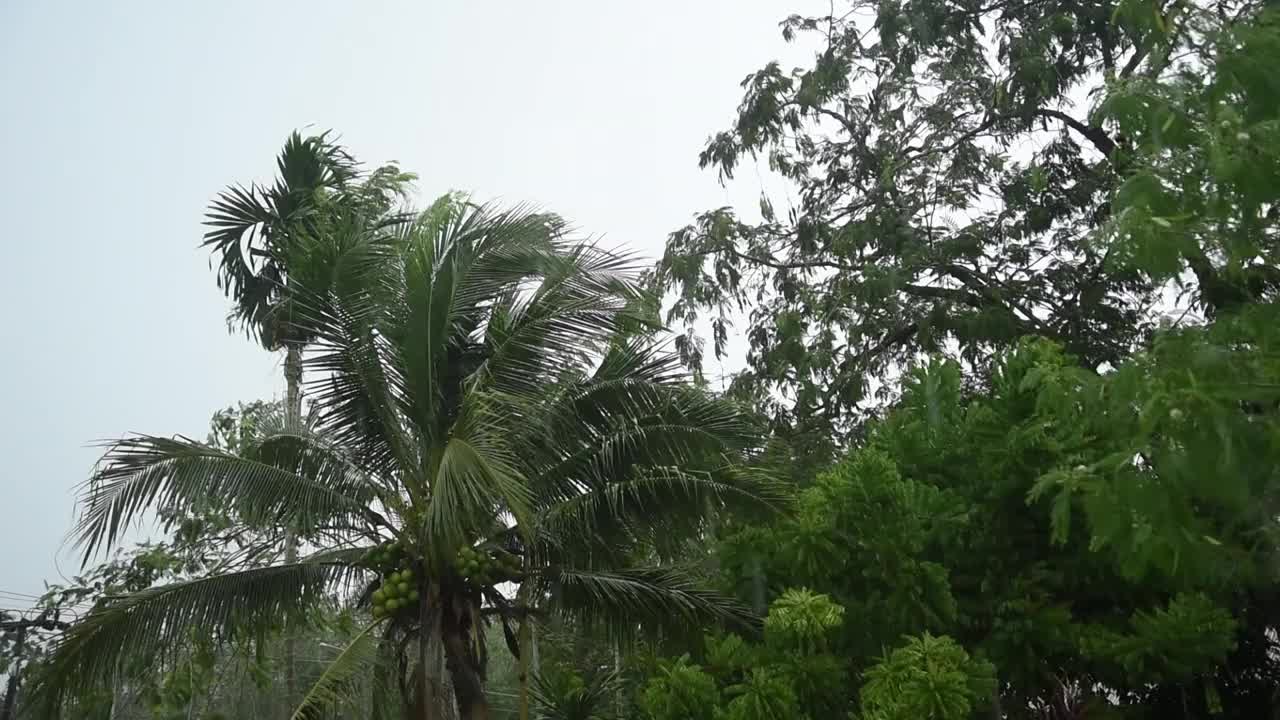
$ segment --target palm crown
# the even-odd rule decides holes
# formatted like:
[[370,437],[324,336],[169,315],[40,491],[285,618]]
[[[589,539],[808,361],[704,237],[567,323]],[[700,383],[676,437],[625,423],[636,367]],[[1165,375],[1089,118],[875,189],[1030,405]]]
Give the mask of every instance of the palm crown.
[[745,619],[737,605],[701,588],[683,571],[649,562],[671,538],[686,537],[714,505],[736,499],[760,500],[766,488],[735,465],[754,435],[737,408],[687,385],[676,357],[634,331],[640,294],[626,258],[566,239],[565,225],[555,216],[518,209],[504,212],[447,201],[409,223],[393,225],[344,219],[311,236],[335,254],[325,281],[296,289],[295,323],[313,340],[313,412],[305,421],[283,416],[238,455],[182,439],[135,436],[112,446],[85,493],[77,537],[88,556],[118,540],[123,529],[149,506],[193,504],[217,496],[248,522],[294,526],[305,536],[321,529],[344,538],[299,561],[166,585],[112,601],[70,631],[58,649],[45,693],[55,701],[78,686],[114,683],[125,655],[166,660],[194,626],[225,640],[247,629],[300,617],[311,604],[333,593],[372,608],[375,624],[307,696],[304,707],[325,702],[355,673],[355,658],[395,657],[415,680],[402,683],[406,712],[423,717],[438,700],[431,648],[442,648],[463,716],[484,717],[482,626],[492,619],[503,623],[514,651],[519,651],[511,625],[538,613],[561,613],[621,634],[650,624],[691,625],[695,618]]
[[208,208],[204,244],[218,257],[217,283],[235,303],[228,321],[256,334],[265,348],[274,349],[285,343],[308,341],[301,327],[291,322],[290,286],[295,275],[318,270],[299,251],[299,243],[322,232],[342,215],[362,215],[390,225],[405,218],[391,210],[415,177],[390,164],[365,174],[353,156],[327,133],[304,137],[296,131],[289,135],[276,160],[277,176],[271,184],[234,185],[221,192]]

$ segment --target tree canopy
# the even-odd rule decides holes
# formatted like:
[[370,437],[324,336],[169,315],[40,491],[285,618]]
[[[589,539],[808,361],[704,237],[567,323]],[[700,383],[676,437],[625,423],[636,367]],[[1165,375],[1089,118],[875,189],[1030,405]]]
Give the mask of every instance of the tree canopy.
[[[730,179],[742,162],[763,160],[795,187],[796,203],[779,209],[776,198],[762,197],[758,222],[736,208],[714,208],[672,235],[657,276],[677,296],[671,319],[690,323],[709,312],[715,351],[722,353],[731,323],[744,321],[749,350],[740,383],[753,393],[785,393],[785,420],[822,432],[846,431],[871,380],[923,352],[955,354],[979,365],[1026,334],[1054,339],[1089,369],[1118,361],[1141,343],[1155,324],[1160,290],[1184,268],[1195,269],[1197,300],[1215,309],[1239,286],[1270,294],[1275,279],[1264,269],[1241,273],[1201,242],[1171,244],[1158,221],[1153,225],[1162,240],[1135,245],[1099,241],[1118,222],[1130,229],[1145,224],[1136,207],[1118,218],[1115,203],[1152,203],[1154,172],[1184,175],[1180,181],[1208,180],[1210,157],[1185,166],[1182,150],[1267,142],[1261,137],[1245,141],[1194,118],[1199,113],[1236,117],[1232,94],[1269,95],[1274,79],[1236,74],[1206,83],[1204,71],[1238,33],[1254,41],[1226,66],[1265,67],[1265,25],[1252,22],[1263,5],[1255,2],[998,2],[914,0],[837,3],[828,17],[788,17],[783,36],[815,35],[822,48],[810,66],[789,71],[773,62],[743,80],[744,96],[732,128],[711,137],[699,161]],[[1165,222],[1196,216],[1199,206],[1153,208]],[[1219,198],[1244,214],[1261,212],[1265,199]],[[1267,193],[1260,168],[1248,192]],[[685,351],[695,363],[701,353],[692,341]],[[1207,106],[1202,110],[1179,107],[1188,101]]]
[[[292,717],[710,720],[1247,719],[1274,717],[1280,704],[1280,290],[1280,5],[1252,0],[847,0],[820,17],[787,17],[781,34],[817,41],[812,63],[789,71],[775,62],[748,76],[732,127],[710,137],[699,161],[726,181],[761,158],[796,198],[762,197],[759,208],[713,208],[674,233],[651,275],[635,259],[573,238],[562,217],[528,208],[477,205],[454,193],[412,213],[397,205],[409,176],[392,167],[366,174],[327,136],[289,138],[275,186],[227,191],[215,201],[210,239],[240,320],[283,343],[306,374],[307,413],[260,402],[219,414],[208,441],[139,434],[111,444],[85,489],[74,534],[89,561],[119,544],[129,523],[158,510],[168,536],[49,592],[35,616],[51,623],[34,651],[22,651],[11,630],[36,621],[0,617],[0,668],[24,670],[19,709],[34,716],[109,716],[120,693],[150,698],[141,717],[217,717],[221,669],[242,668],[267,693],[275,680],[268,650],[306,636],[324,655]],[[717,355],[739,331],[749,344],[742,370],[721,393],[699,376],[704,322]],[[90,607],[63,629],[58,609]],[[291,559],[286,536],[300,539],[304,557]]]

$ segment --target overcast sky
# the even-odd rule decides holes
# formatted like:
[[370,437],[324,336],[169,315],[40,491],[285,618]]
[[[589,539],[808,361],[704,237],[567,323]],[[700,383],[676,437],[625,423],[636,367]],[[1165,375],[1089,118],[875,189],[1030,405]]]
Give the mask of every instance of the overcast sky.
[[41,592],[44,580],[75,572],[77,562],[59,549],[74,517],[74,488],[87,477],[99,452],[90,443],[132,431],[204,437],[210,415],[220,406],[282,394],[278,358],[225,331],[226,304],[199,243],[203,207],[228,182],[269,179],[276,151],[293,128],[335,129],[359,158],[371,164],[394,160],[419,174],[423,201],[455,188],[513,202],[532,201],[564,214],[585,230],[656,257],[667,234],[700,210],[731,203],[753,204],[760,187],[754,178],[726,192],[695,160],[707,135],[726,126],[740,97],[739,80],[772,58],[801,59],[781,41],[776,23],[807,3],[759,0],[446,2],[81,2],[0,0],[0,145],[7,168],[0,180],[5,279],[0,286],[5,341],[0,359],[0,607],[23,607],[22,595]]

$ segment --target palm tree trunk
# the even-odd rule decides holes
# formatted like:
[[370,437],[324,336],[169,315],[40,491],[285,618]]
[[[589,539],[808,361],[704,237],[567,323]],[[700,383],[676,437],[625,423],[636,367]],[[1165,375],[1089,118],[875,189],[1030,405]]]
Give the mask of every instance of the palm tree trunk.
[[286,346],[286,355],[284,369],[286,384],[286,406],[285,411],[289,420],[296,422],[301,419],[301,382],[303,372],[301,346],[297,343],[290,342]]
[[518,632],[518,648],[519,652],[518,665],[519,693],[518,704],[518,720],[530,720],[530,704],[529,689],[531,666],[531,656],[533,651],[532,622],[527,613],[520,621]]
[[406,720],[451,720],[455,716],[452,703],[443,684],[444,648],[439,636],[442,623],[439,606],[434,604],[439,597],[434,587],[427,587],[426,597],[419,607],[419,625],[421,629],[417,638],[417,666],[412,679],[413,687],[413,700],[406,708]]
[[422,637],[419,642],[419,655],[413,700],[408,709],[407,720],[442,720],[443,714],[441,710],[437,688],[437,684],[432,676],[431,666],[434,662],[434,649],[430,640]]
[[[533,619],[528,609],[532,584],[526,582],[521,584],[517,592],[516,605],[526,609],[520,614],[517,632],[518,668],[518,720],[530,720],[530,693],[531,673],[536,672],[536,640]],[[525,574],[528,573],[528,558],[522,558]]]
[[439,613],[433,611],[431,600],[433,596],[432,590],[428,589],[427,596],[419,607],[419,617],[420,629],[418,641],[417,706],[411,709],[412,720],[436,720],[441,716],[438,663],[439,652],[437,647],[440,631]]
[[463,629],[456,626],[443,628],[443,638],[447,663],[461,720],[490,720],[489,707],[480,675],[469,648],[469,643]]
[[[300,344],[291,342],[286,345],[286,356],[284,369],[286,382],[286,417],[290,426],[295,425],[301,421],[301,398],[302,356]],[[296,642],[292,629],[286,631],[285,644],[285,652],[286,708],[292,708],[292,704],[297,700],[296,651]],[[297,561],[298,553],[298,542],[293,527],[286,526],[285,531],[285,563],[293,563]]]
[[[619,681],[616,686],[614,699],[615,707],[614,711],[615,717],[622,717],[622,706],[623,704],[622,685]],[[621,659],[620,644],[615,642],[613,650],[614,656],[614,671],[615,679],[621,679]]]
[[540,657],[538,647],[538,641],[536,625],[531,624],[530,631],[532,646],[531,661],[532,659],[532,672],[537,675],[540,671]]

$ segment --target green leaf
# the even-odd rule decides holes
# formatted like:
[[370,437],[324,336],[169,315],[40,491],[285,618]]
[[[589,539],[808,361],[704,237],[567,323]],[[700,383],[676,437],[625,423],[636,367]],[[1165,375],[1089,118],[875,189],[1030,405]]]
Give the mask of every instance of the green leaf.
[[358,633],[326,667],[291,714],[292,720],[310,720],[327,716],[329,712],[350,701],[350,692],[354,684],[369,672],[378,659],[379,649],[377,640],[369,634],[381,624],[375,622]]

